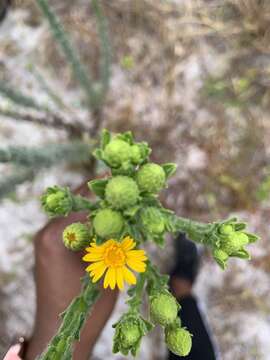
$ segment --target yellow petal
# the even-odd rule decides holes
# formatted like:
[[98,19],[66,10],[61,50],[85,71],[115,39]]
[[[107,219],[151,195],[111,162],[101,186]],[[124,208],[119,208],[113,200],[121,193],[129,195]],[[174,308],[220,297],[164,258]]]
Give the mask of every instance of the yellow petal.
[[104,281],[104,288],[107,288],[108,286],[112,289],[116,288],[115,287],[116,281],[116,276],[115,269],[113,268],[108,268],[108,272],[107,270]]
[[137,280],[135,276],[127,267],[123,267],[123,273],[125,281],[130,285],[132,285],[136,284]]
[[143,272],[146,270],[146,266],[145,263],[137,261],[135,261],[132,259],[127,259],[127,265],[132,269],[138,272]]
[[98,261],[102,259],[102,254],[93,254],[89,253],[87,254],[82,258],[84,261],[88,261],[92,262],[94,261]]
[[100,246],[104,247],[103,248],[103,249],[108,248],[106,247],[113,245],[111,244],[119,243],[114,240],[112,239],[109,240],[108,240]]
[[123,269],[122,267],[118,267],[117,269],[116,267],[116,279],[117,285],[120,290],[123,290],[124,288],[124,282],[123,273]]
[[126,259],[128,260],[140,262],[143,262],[147,260],[147,257],[141,257],[131,256],[127,256]]
[[104,249],[101,245],[100,247],[94,246],[89,246],[91,247],[87,247],[85,250],[91,253],[91,252],[95,252],[99,253],[104,251]]
[[103,265],[93,271],[94,275],[92,280],[94,283],[98,281],[103,275],[105,271],[107,268],[104,263]]
[[132,249],[136,246],[136,244],[133,240],[133,239],[129,237],[125,237],[121,244],[121,246],[124,251],[128,251]]
[[126,255],[129,257],[136,257],[143,258],[147,258],[144,250],[129,250],[131,251],[127,251]]
[[101,266],[105,266],[105,263],[103,261],[99,261],[97,262],[90,264],[92,265],[87,266],[86,271],[88,271],[89,272],[94,270],[100,267]]

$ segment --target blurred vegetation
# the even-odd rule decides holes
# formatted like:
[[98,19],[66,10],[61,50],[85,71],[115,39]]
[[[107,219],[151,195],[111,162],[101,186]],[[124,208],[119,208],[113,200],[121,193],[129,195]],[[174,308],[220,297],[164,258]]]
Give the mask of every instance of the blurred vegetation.
[[[37,149],[21,147],[4,148],[0,150],[0,162],[9,163],[18,165],[11,174],[2,179],[0,183],[0,198],[7,196],[16,189],[16,186],[26,181],[32,180],[37,172],[43,168],[47,168],[65,161],[70,164],[89,163],[92,171],[95,162],[89,160],[91,155],[89,143],[94,142],[100,128],[102,103],[105,99],[110,77],[111,51],[108,36],[107,24],[98,0],[92,0],[92,7],[96,17],[98,36],[100,40],[100,69],[99,78],[94,82],[91,78],[89,72],[85,67],[79,56],[78,51],[74,48],[64,27],[53,9],[46,0],[37,0],[36,2],[47,21],[56,43],[61,50],[74,78],[79,85],[84,95],[83,102],[87,109],[87,115],[92,117],[90,127],[86,127],[76,121],[71,124],[65,121],[63,114],[58,113],[59,108],[70,112],[69,108],[50,86],[46,80],[33,64],[28,65],[28,69],[35,77],[44,91],[55,105],[57,110],[55,112],[48,104],[42,104],[33,96],[15,88],[10,84],[6,84],[6,78],[0,79],[0,94],[9,100],[9,104],[0,108],[0,115],[19,121],[29,121],[51,127],[62,128],[68,132],[69,144],[50,144]],[[27,109],[37,112],[37,114],[31,112],[27,113]],[[81,143],[72,141],[80,139]]]

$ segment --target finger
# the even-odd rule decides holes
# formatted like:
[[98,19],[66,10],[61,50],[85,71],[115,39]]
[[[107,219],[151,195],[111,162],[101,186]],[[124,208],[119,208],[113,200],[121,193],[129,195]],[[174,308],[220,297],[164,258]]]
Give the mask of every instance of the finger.
[[21,347],[21,345],[17,344],[13,346],[12,346],[7,353],[3,360],[21,360],[21,359],[18,355],[20,351]]

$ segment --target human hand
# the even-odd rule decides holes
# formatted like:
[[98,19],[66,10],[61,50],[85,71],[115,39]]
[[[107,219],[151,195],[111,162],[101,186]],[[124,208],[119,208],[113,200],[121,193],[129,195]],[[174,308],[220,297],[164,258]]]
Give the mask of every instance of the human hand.
[[3,360],[22,360],[18,355],[20,351],[21,347],[21,345],[17,344],[13,346],[9,349],[9,350],[5,356]]
[[[35,242],[35,259],[36,261],[35,268],[37,302],[37,309],[33,336],[26,350],[26,360],[33,360],[45,349],[50,339],[56,332],[60,322],[59,314],[62,313],[72,300],[80,291],[80,279],[85,273],[85,265],[82,261],[83,252],[72,252],[65,248],[62,242],[62,233],[65,227],[74,222],[86,222],[86,213],[82,213],[71,214],[67,217],[54,219],[50,222],[36,235]],[[94,345],[110,315],[114,307],[117,297],[117,291],[106,290],[102,289],[100,297],[95,306],[95,311],[90,315],[88,320],[81,335],[80,341],[75,347],[74,356],[73,360],[84,360],[88,359]],[[76,192],[82,195],[86,191],[86,186],[83,186]]]

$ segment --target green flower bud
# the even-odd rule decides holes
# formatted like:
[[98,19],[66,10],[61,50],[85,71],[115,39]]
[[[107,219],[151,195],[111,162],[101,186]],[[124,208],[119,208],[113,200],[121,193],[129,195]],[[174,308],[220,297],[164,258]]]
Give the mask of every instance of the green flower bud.
[[220,249],[215,249],[213,252],[213,256],[216,261],[222,269],[224,269],[226,268],[226,264],[229,257],[229,255],[227,253]]
[[43,209],[45,210],[48,215],[52,217],[55,216],[65,216],[69,214],[72,210],[73,202],[72,197],[70,191],[66,188],[62,188],[55,186],[56,187],[51,187],[47,189],[45,193],[41,196],[41,201]]
[[115,328],[115,332],[113,340],[113,353],[121,352],[123,355],[127,355],[130,351],[133,356],[136,356],[142,337],[148,332],[152,329],[152,324],[143,319],[140,315],[135,313],[134,314],[128,313],[123,315],[119,321],[112,326]]
[[227,253],[220,249],[215,249],[213,252],[213,256],[217,259],[223,262],[226,262],[228,258],[229,257]]
[[244,233],[236,233],[237,235],[238,240],[241,245],[244,246],[248,244],[249,243],[249,239],[247,235]]
[[165,229],[165,224],[164,219],[160,211],[155,207],[147,207],[141,210],[140,216],[143,225],[148,232],[155,235],[156,234],[158,235],[163,233]]
[[173,323],[177,317],[178,313],[179,306],[177,302],[173,296],[168,292],[163,292],[165,293],[158,293],[151,297],[150,300],[150,316],[154,323],[157,323],[163,326],[168,326],[168,325]]
[[139,192],[138,187],[136,183],[132,178],[125,176],[116,176],[111,179],[108,183],[105,190],[105,197],[108,202],[113,208],[118,209],[124,209],[130,207],[134,205],[138,202],[139,198]]
[[94,218],[93,222],[93,226],[95,231],[97,235],[103,238],[108,238],[112,237],[113,238],[119,236],[123,228],[124,224],[124,220],[122,216],[119,212],[111,210],[112,209],[101,209],[103,210],[99,210]]
[[90,236],[88,227],[84,224],[77,222],[79,223],[74,223],[66,227],[63,232],[63,242],[66,247],[71,250],[76,251],[80,250],[86,247],[87,245],[90,241]]
[[130,156],[132,163],[136,165],[141,163],[142,159],[143,161],[142,156],[140,146],[136,144],[137,145],[132,145],[130,149]]
[[168,349],[175,354],[179,356],[187,356],[190,352],[192,345],[192,339],[191,335],[188,331],[183,328],[177,327],[167,327],[165,331],[165,339]]
[[135,345],[141,337],[141,334],[140,327],[137,321],[126,321],[121,324],[120,332],[120,336],[122,344],[123,347],[128,349],[129,348]]
[[59,192],[54,194],[48,195],[48,196],[46,200],[46,205],[49,207],[47,208],[53,209],[57,207],[60,201],[61,202],[65,197],[65,193],[61,192]]
[[165,185],[166,179],[166,175],[163,168],[159,165],[154,163],[150,163],[143,165],[139,170],[137,174],[137,183],[139,187],[140,190],[144,192],[155,193],[159,192]]
[[130,156],[130,145],[126,142],[122,140],[118,139],[114,139],[105,147],[104,152],[104,159],[110,166],[115,167],[119,167],[125,162],[129,160]]
[[[244,244],[243,243],[243,239],[245,242],[246,238],[245,237],[247,237],[247,243],[248,241],[248,237],[244,234],[233,232],[235,233],[231,233],[226,239],[222,239],[221,242],[221,249],[229,255],[232,255],[242,248]],[[241,235],[244,235],[244,238],[243,236]]]
[[228,235],[234,232],[233,226],[228,224],[224,224],[222,225],[221,225],[220,229],[220,233],[224,235]]

